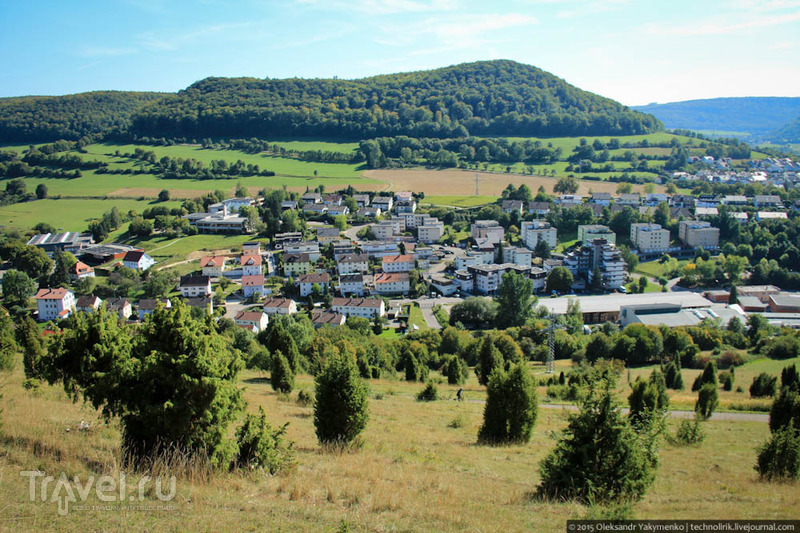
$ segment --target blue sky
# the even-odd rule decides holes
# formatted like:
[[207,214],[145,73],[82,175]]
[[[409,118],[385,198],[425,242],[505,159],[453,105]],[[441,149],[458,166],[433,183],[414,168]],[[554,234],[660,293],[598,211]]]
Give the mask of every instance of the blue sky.
[[633,105],[722,96],[800,96],[800,0],[288,0],[284,1],[258,0],[0,0],[0,96],[63,94],[95,90],[177,91],[207,76],[358,78],[377,74],[433,68],[471,61],[505,58],[540,67],[581,88]]

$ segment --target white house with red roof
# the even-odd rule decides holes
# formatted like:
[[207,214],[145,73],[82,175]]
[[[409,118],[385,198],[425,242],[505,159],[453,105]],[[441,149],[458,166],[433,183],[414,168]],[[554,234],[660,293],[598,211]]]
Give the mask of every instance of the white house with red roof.
[[78,260],[69,270],[69,277],[72,282],[75,282],[81,279],[91,277],[95,277],[95,272],[93,268]]
[[208,256],[201,258],[201,264],[202,274],[211,277],[218,277],[222,276],[225,269],[226,258],[223,256]]
[[255,293],[260,297],[264,295],[265,290],[264,285],[265,279],[265,275],[252,275],[250,276],[242,276],[241,281],[242,289],[244,297],[248,298]]
[[414,255],[408,254],[401,254],[399,255],[390,255],[382,257],[382,267],[384,272],[409,272],[415,268],[415,259]]
[[76,300],[73,292],[63,288],[48,289],[39,289],[35,297],[38,309],[38,321],[44,321],[53,320],[66,318],[76,311]]
[[288,315],[298,313],[297,303],[293,300],[288,298],[270,298],[264,302],[263,309],[268,315],[277,314]]
[[262,311],[257,311],[253,312],[247,311],[240,311],[235,315],[234,322],[239,326],[253,328],[255,333],[262,331],[267,327],[269,320],[268,315]]
[[242,276],[253,276],[262,274],[262,259],[260,255],[241,255],[240,262],[242,269]]
[[155,264],[155,260],[143,251],[139,250],[137,251],[130,251],[125,254],[122,261],[124,266],[131,269],[145,271]]

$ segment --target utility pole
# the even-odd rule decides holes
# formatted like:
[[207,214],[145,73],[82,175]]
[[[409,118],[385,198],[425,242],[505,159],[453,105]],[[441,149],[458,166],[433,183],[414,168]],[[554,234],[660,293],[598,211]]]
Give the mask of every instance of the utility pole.
[[551,314],[549,319],[551,324],[544,330],[549,333],[548,344],[548,349],[549,347],[546,363],[546,373],[549,374],[554,373],[555,369],[555,360],[554,356],[555,352],[555,331],[558,329],[565,329],[565,326],[556,324],[557,318],[555,314]]

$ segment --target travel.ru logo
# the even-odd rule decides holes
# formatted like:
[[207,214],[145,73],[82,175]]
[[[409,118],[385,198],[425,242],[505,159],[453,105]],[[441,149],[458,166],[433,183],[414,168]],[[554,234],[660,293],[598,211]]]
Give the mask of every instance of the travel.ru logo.
[[[122,505],[145,501],[147,492],[152,480],[151,476],[142,476],[137,484],[128,486],[126,476],[123,472],[117,477],[106,475],[96,478],[93,474],[84,482],[76,475],[71,482],[63,471],[58,478],[51,476],[46,476],[44,472],[38,471],[22,471],[20,475],[29,479],[29,498],[31,502],[37,501],[37,497],[42,502],[58,503],[58,513],[63,516],[68,514],[70,506],[78,502],[85,503],[93,490],[98,500],[104,503],[118,503]],[[156,498],[162,502],[170,502],[176,497],[176,476],[170,476],[166,481],[160,477],[156,479],[154,485]]]

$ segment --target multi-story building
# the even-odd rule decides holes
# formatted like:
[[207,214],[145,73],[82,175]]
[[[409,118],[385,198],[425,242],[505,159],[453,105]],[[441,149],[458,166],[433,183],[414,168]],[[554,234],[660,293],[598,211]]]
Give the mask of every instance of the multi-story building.
[[550,249],[555,248],[557,243],[557,230],[551,226],[548,222],[537,220],[532,221],[526,221],[521,223],[521,235],[523,243],[529,249],[534,250],[539,241],[544,241]]
[[396,224],[394,224],[390,221],[384,221],[377,223],[370,226],[373,234],[376,239],[382,240],[386,240],[390,239],[401,232],[396,231]]
[[474,292],[487,295],[495,294],[497,290],[502,282],[502,276],[508,272],[513,271],[528,278],[531,267],[505,263],[503,264],[491,264],[470,266],[466,271],[473,276],[474,284]]
[[357,274],[355,273],[361,274],[369,272],[369,256],[366,254],[349,254],[340,257],[337,264],[337,268],[340,276],[342,275]]
[[435,218],[427,217],[422,224],[417,226],[418,236],[418,240],[423,243],[433,243],[438,241],[444,236],[444,223]]
[[456,256],[455,263],[455,268],[458,270],[465,270],[471,266],[494,263],[495,259],[494,248],[490,251],[469,250],[462,256]]
[[73,292],[63,288],[57,288],[53,289],[39,289],[35,297],[37,304],[39,321],[44,321],[60,319],[69,317],[76,310],[76,300]]
[[242,276],[247,276],[262,275],[262,257],[259,255],[242,255],[240,258],[240,263],[242,270]]
[[381,273],[374,276],[375,292],[378,294],[386,295],[401,294],[407,294],[410,290],[410,278],[408,273]]
[[284,254],[283,260],[284,276],[293,276],[304,275],[314,271],[314,267],[308,253],[302,253],[300,254]]
[[505,229],[495,220],[476,220],[471,226],[471,235],[473,240],[478,241],[482,241],[486,240],[492,243],[499,243],[503,241],[505,236]]
[[299,288],[300,296],[305,297],[311,294],[314,285],[319,285],[323,292],[330,283],[330,277],[328,273],[310,273],[301,275],[295,280],[295,285]]
[[311,261],[317,261],[321,255],[318,242],[311,242],[306,241],[302,242],[285,244],[283,249],[286,254],[308,254]]
[[186,298],[193,298],[210,296],[212,294],[211,283],[211,279],[209,276],[201,275],[189,275],[181,277],[179,288],[179,290],[182,296]]
[[668,250],[670,241],[670,234],[668,230],[662,228],[660,224],[642,223],[633,223],[631,227],[630,239],[634,246],[642,253],[650,253],[665,252]]
[[249,218],[233,215],[226,215],[221,212],[217,213],[192,213],[184,216],[183,218],[189,221],[189,224],[195,227],[199,233],[210,234],[243,234],[252,232]]
[[251,198],[247,197],[245,198],[232,198],[226,199],[218,203],[212,204],[208,206],[208,213],[221,213],[225,215],[236,213],[240,210],[241,207],[255,206],[255,201]]
[[679,221],[679,237],[686,245],[694,248],[715,249],[719,248],[719,243],[720,229],[712,226],[709,222],[703,221]]
[[340,240],[340,232],[338,228],[332,227],[329,228],[325,227],[321,227],[316,229],[316,238],[319,243],[324,244],[330,243],[336,241]]
[[526,267],[530,267],[532,263],[532,251],[526,248],[516,247],[504,247],[502,250],[502,255],[501,262],[513,264]]
[[[383,212],[387,212],[391,210],[394,204],[393,198],[389,196],[377,196],[372,199],[371,208],[378,209]],[[365,209],[370,209],[369,207]]]
[[364,285],[364,278],[363,274],[346,274],[339,276],[339,291],[342,296],[352,295],[363,296],[365,292]]
[[[581,247],[565,256],[563,265],[570,270],[573,276],[586,279],[589,285],[593,285],[608,290],[618,289],[623,286],[626,278],[626,265],[619,250],[613,244],[603,239],[594,239],[587,242]],[[598,273],[601,277],[599,281],[594,280]]]
[[382,241],[365,241],[360,244],[362,252],[367,254],[371,258],[381,258],[386,255],[399,255],[399,247],[396,242]]
[[282,250],[285,245],[290,243],[301,242],[303,237],[301,232],[288,232],[284,233],[276,234],[274,238],[274,248],[277,250]]
[[370,319],[376,316],[381,317],[385,315],[385,305],[382,299],[352,298],[333,298],[331,309],[335,312],[342,314],[348,317],[356,316]]
[[414,255],[408,254],[402,254],[404,255],[383,256],[382,261],[382,268],[384,272],[409,272],[415,268],[415,260]]
[[597,239],[604,239],[612,244],[616,244],[616,234],[606,226],[602,225],[580,225],[578,228],[577,240],[583,243],[587,243],[592,240]]

